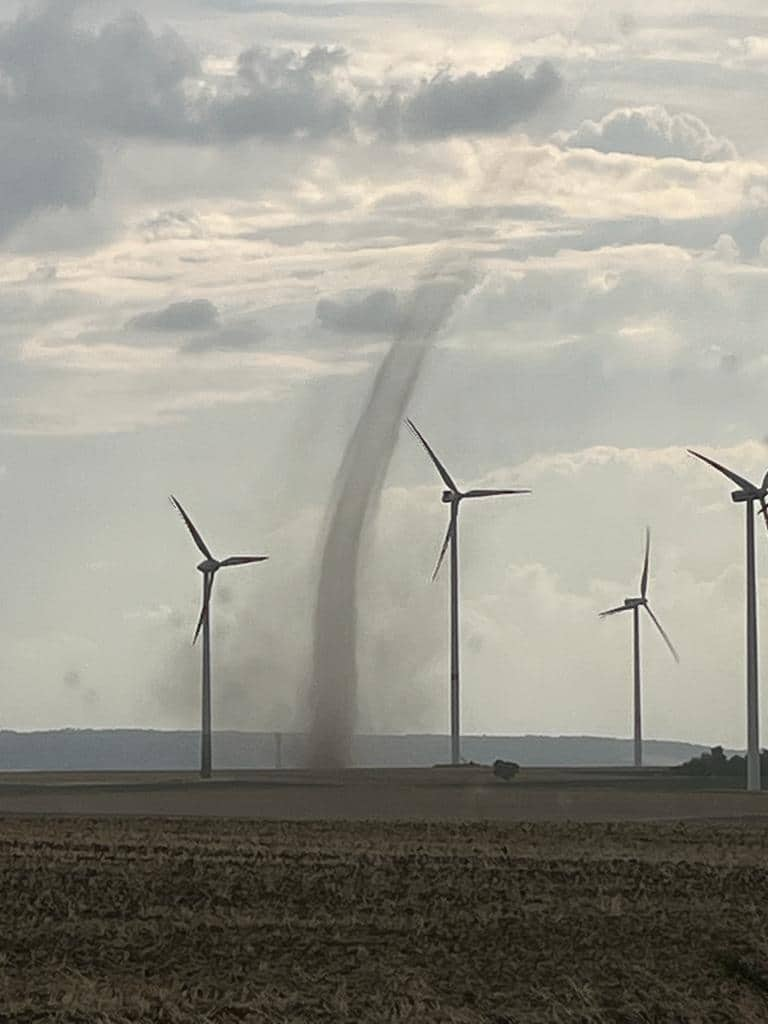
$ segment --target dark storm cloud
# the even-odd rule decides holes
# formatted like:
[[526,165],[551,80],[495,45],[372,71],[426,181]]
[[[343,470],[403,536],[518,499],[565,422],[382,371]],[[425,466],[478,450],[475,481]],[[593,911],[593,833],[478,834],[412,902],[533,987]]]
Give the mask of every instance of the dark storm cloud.
[[0,67],[6,80],[6,112],[68,125],[71,131],[82,133],[103,132],[121,135],[174,137],[188,129],[188,104],[184,89],[185,80],[201,74],[199,62],[178,34],[167,29],[155,35],[138,14],[125,15],[101,27],[97,32],[82,30],[75,23],[72,4],[49,4],[35,14],[24,13],[0,28]]
[[172,332],[204,330],[214,327],[218,322],[219,313],[217,307],[207,299],[174,302],[160,310],[142,313],[128,321],[127,327],[135,330],[168,331]]
[[112,135],[206,143],[250,137],[285,138],[296,136],[319,138],[348,134],[360,118],[385,133],[416,138],[502,132],[536,112],[561,86],[561,76],[545,61],[528,74],[513,65],[483,74],[452,75],[445,70],[404,94],[393,93],[385,100],[365,99],[349,81],[344,89],[333,75],[348,62],[344,49],[318,45],[305,52],[248,47],[238,55],[235,77],[206,77],[197,57],[177,33],[168,28],[154,33],[139,14],[124,15],[94,31],[77,26],[70,5],[50,5],[35,14],[24,14],[0,27],[0,68],[6,80],[5,112],[67,124],[73,137]]
[[233,95],[214,98],[204,116],[207,130],[211,135],[234,139],[257,135],[267,137],[288,137],[296,135],[319,137],[346,134],[349,130],[352,111],[348,101],[340,96],[330,73],[347,61],[343,50],[316,46],[303,55],[292,51],[273,52],[257,46],[240,53],[237,66],[237,85]]
[[4,116],[0,108],[0,238],[38,210],[65,206],[72,207],[86,207],[95,197],[100,170],[100,158],[95,149],[86,141],[70,134],[63,125],[33,119],[24,121]]
[[50,4],[32,13],[23,12],[15,21],[0,24],[0,237],[40,210],[88,206],[96,196],[101,167],[97,144],[99,135],[107,131],[122,134],[176,134],[183,117],[182,81],[199,66],[178,36],[168,31],[155,37],[140,18],[132,15],[106,25],[97,33],[76,30],[72,17],[73,4]]
[[393,291],[384,289],[372,292],[361,299],[351,299],[344,301],[322,300],[317,303],[316,318],[323,328],[346,334],[396,334],[402,325],[404,313],[397,296]]
[[198,86],[206,77],[196,56],[178,34],[168,28],[154,33],[139,14],[124,15],[94,31],[77,26],[71,5],[49,4],[33,14],[26,13],[0,26],[0,124],[21,120],[35,127],[35,137],[44,137],[54,127],[68,137],[70,149],[105,136],[164,139],[200,143],[249,137],[329,136],[349,131],[351,108],[332,81],[332,72],[347,60],[341,49],[317,46],[303,54],[252,47],[239,54],[235,79],[208,77],[205,91]]
[[[527,73],[512,65],[484,74],[451,75],[449,71],[384,98],[367,94],[348,72],[346,52],[336,46],[315,46],[303,52],[249,46],[240,51],[234,75],[207,72],[181,35],[169,29],[153,30],[139,14],[127,14],[94,28],[78,21],[78,2],[50,2],[0,24],[0,237],[18,226],[38,210],[90,206],[97,193],[101,169],[100,148],[119,139],[161,140],[192,145],[228,144],[251,138],[272,140],[354,138],[357,129],[392,138],[441,138],[453,135],[502,132],[535,113],[562,86],[559,74],[546,62]],[[148,223],[147,230],[164,237],[169,231],[196,236],[200,227],[173,213],[173,223]]]
[[513,64],[483,75],[472,72],[456,77],[445,71],[422,83],[412,95],[404,97],[393,92],[384,101],[370,101],[366,113],[376,129],[388,136],[404,135],[411,138],[440,138],[455,135],[502,133],[533,115],[562,88],[562,78],[550,63],[543,61],[528,75]]

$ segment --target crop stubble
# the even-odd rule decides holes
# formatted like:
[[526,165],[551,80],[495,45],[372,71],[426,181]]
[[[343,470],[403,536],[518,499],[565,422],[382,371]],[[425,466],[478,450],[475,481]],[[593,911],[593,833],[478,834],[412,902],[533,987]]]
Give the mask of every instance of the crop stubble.
[[[1,830],[0,1014],[5,1022],[68,1021],[364,1022],[412,1020],[499,1024],[565,1021],[739,1022],[768,1020],[768,1002],[759,985],[763,955],[768,965],[768,876],[765,869],[768,827],[754,824],[558,824],[274,822],[231,819],[95,819],[6,817]],[[757,981],[728,969],[727,957],[756,963]]]

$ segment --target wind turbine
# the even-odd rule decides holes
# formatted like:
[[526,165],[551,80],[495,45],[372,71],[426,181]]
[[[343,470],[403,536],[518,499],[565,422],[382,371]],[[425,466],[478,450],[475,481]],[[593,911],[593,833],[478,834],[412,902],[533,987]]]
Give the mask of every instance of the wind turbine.
[[650,529],[646,526],[646,537],[645,554],[640,584],[640,596],[625,599],[623,605],[599,613],[601,618],[632,610],[633,614],[633,658],[634,682],[634,767],[642,767],[642,722],[641,699],[640,644],[640,609],[644,608],[656,626],[675,660],[679,663],[679,656],[658,619],[650,607],[647,597],[649,566],[650,540]]
[[453,765],[460,764],[460,703],[459,680],[459,616],[458,593],[458,516],[460,503],[463,499],[530,493],[530,490],[512,489],[476,489],[462,492],[450,476],[430,446],[411,420],[407,419],[407,423],[412,432],[425,448],[446,487],[442,494],[442,502],[450,505],[450,518],[448,527],[432,578],[436,578],[450,542],[451,586],[451,654],[450,662],[451,684],[451,760]]
[[759,741],[758,692],[757,605],[754,534],[754,506],[756,500],[768,526],[768,509],[766,505],[766,495],[768,491],[768,472],[764,475],[762,483],[759,487],[713,460],[688,448],[690,454],[710,465],[737,485],[737,489],[731,493],[732,502],[746,504],[746,575],[747,579],[746,594],[747,697],[747,791],[761,791],[761,775]]
[[203,602],[192,643],[195,644],[202,627],[203,637],[202,660],[202,715],[201,738],[201,777],[206,779],[211,777],[211,695],[210,672],[210,601],[215,575],[219,568],[254,563],[266,560],[268,556],[233,556],[220,561],[215,559],[187,514],[177,499],[171,495],[170,500],[183,519],[198,549],[205,557],[196,567],[203,575]]

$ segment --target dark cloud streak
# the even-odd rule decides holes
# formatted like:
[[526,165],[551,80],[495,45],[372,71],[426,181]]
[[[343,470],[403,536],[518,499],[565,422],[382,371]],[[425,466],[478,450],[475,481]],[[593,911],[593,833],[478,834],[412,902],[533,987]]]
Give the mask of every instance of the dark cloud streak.
[[483,75],[472,72],[456,77],[444,70],[422,84],[411,94],[403,96],[392,91],[384,100],[369,100],[366,113],[372,126],[386,137],[441,138],[458,135],[503,133],[536,113],[562,89],[562,78],[549,62],[543,61],[529,74],[512,64]]
[[129,320],[126,326],[133,330],[168,331],[172,332],[210,329],[217,324],[219,315],[217,307],[207,299],[200,299],[174,302],[160,310],[142,313]]

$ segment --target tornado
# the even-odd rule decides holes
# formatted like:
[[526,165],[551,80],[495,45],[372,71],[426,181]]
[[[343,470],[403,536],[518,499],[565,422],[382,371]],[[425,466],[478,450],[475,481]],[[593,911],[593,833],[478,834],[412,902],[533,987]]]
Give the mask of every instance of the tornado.
[[325,529],[314,617],[313,679],[310,694],[310,728],[307,760],[312,769],[335,769],[347,767],[351,762],[352,737],[357,715],[357,663],[356,656],[358,564],[365,537],[366,526],[376,508],[407,405],[432,339],[449,317],[459,296],[468,291],[469,278],[448,278],[421,284],[413,291],[404,310],[401,327],[375,377],[368,400],[349,441],[335,481]]

